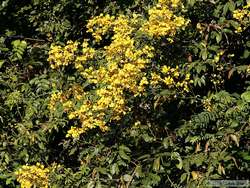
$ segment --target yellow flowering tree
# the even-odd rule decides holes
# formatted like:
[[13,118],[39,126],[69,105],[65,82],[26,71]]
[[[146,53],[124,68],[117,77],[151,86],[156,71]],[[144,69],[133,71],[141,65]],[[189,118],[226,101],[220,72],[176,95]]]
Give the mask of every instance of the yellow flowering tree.
[[[178,65],[172,68],[168,66],[157,65],[157,68],[152,68],[152,64],[157,63],[157,53],[154,48],[154,41],[160,38],[167,38],[169,42],[173,42],[174,35],[188,24],[189,20],[181,16],[176,16],[175,11],[179,9],[182,5],[179,1],[160,1],[148,10],[149,17],[145,18],[139,14],[111,16],[102,14],[89,20],[87,24],[87,31],[92,34],[94,41],[85,40],[83,43],[69,41],[65,47],[57,46],[52,46],[50,51],[48,60],[53,69],[63,68],[72,64],[77,72],[83,77],[88,84],[93,84],[92,88],[89,92],[82,88],[82,94],[76,98],[67,97],[67,95],[60,92],[52,96],[50,105],[53,109],[56,101],[61,102],[68,115],[68,119],[79,119],[82,124],[73,127],[69,130],[67,136],[78,137],[89,129],[98,127],[103,131],[108,131],[110,122],[116,122],[122,119],[131,109],[127,101],[129,96],[134,98],[148,95],[147,89],[153,90],[158,87],[173,89],[180,92],[189,92],[189,86],[192,81],[189,74],[181,75]],[[109,35],[110,44],[98,48],[94,47],[93,42],[97,44],[103,41],[103,37]]]

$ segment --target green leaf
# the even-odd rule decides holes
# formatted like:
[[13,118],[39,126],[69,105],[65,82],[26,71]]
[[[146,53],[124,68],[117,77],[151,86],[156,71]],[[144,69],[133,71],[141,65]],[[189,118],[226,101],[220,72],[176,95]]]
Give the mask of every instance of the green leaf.
[[146,155],[143,155],[139,157],[138,156],[138,160],[146,159],[146,160],[151,157],[150,156],[149,154],[144,154]]
[[215,34],[216,38],[216,42],[219,43],[220,42],[222,38],[222,34],[221,33],[217,33]]
[[39,142],[38,145],[40,149],[45,150],[45,147],[43,143],[41,142]]
[[20,45],[24,50],[27,46],[27,45],[26,41],[21,41]]
[[250,48],[250,41],[247,41],[246,44],[246,46]]
[[240,154],[243,158],[245,160],[249,161],[250,159],[250,154],[247,152],[241,152]]
[[20,40],[16,40],[12,42],[12,44],[14,47],[18,47],[20,43]]
[[250,102],[250,91],[245,91],[247,92],[242,93],[241,98],[247,102]]
[[119,154],[121,158],[128,161],[129,163],[131,159],[131,158],[126,154],[131,152],[131,150],[129,148],[123,145],[119,147]]
[[149,142],[149,143],[153,141],[154,139],[154,138],[150,136],[146,133],[147,134],[143,134],[142,137],[143,138],[145,142]]
[[238,121],[232,120],[231,124],[230,122],[230,127],[234,127],[233,128],[240,126],[239,125]]
[[204,49],[201,51],[201,56],[203,60],[206,60],[207,58],[207,54],[208,56],[207,51],[208,50]]
[[176,92],[172,90],[165,89],[166,90],[162,90],[160,93],[161,96],[170,96],[174,94]]
[[244,156],[243,159],[249,161],[250,161],[250,155],[246,156]]
[[229,3],[226,3],[223,8],[223,15],[225,16],[227,13],[229,9]]
[[163,139],[162,143],[164,147],[164,148],[168,148],[169,146],[173,146],[173,142],[171,138],[172,137],[167,137]]
[[144,175],[142,171],[142,168],[139,164],[137,167],[136,165],[135,171],[135,175],[137,178],[142,177],[144,176],[142,175]]
[[10,161],[9,155],[7,154],[4,155],[5,159],[4,157],[5,164],[6,162],[8,164]]
[[178,162],[180,163],[176,164],[176,166],[178,169],[182,169],[183,165],[183,163],[179,153],[177,152],[173,152],[171,155],[171,159],[176,160],[180,161]]
[[7,179],[5,183],[6,183],[6,185],[14,184],[15,178],[13,177],[11,177]]
[[223,32],[231,34],[233,34],[233,31],[230,29],[226,28],[222,30],[224,31]]
[[119,154],[121,158],[126,160],[129,161],[131,160],[129,156],[122,150],[119,150]]
[[155,159],[153,165],[153,170],[157,172],[160,168],[160,157],[159,157]]
[[2,67],[5,62],[5,60],[0,60],[0,69]]
[[180,180],[181,183],[185,181],[187,177],[187,173],[183,173],[180,178],[181,182]]
[[243,58],[246,59],[249,57],[250,53],[250,51],[246,49],[245,49],[243,54]]
[[191,5],[191,7],[195,4],[196,0],[188,0],[187,2],[190,7]]
[[107,170],[106,168],[102,168],[100,167],[96,169],[98,170],[96,171],[101,172],[99,173],[106,175],[107,173],[108,175]]
[[229,23],[236,29],[240,26],[240,25],[241,24],[236,21],[232,20],[231,19]]
[[17,58],[20,60],[22,59],[22,54],[16,53]]
[[119,165],[118,167],[117,163],[115,163],[111,166],[111,170],[110,170],[112,175],[120,173],[119,172]]
[[102,188],[102,185],[100,181],[99,180],[96,184],[95,188]]
[[231,12],[233,12],[235,9],[235,3],[233,1],[229,1],[228,3],[228,7]]
[[130,153],[131,151],[127,146],[123,145],[119,146],[119,149],[123,150]]
[[77,147],[75,147],[71,149],[69,153],[70,156],[74,154],[77,150]]

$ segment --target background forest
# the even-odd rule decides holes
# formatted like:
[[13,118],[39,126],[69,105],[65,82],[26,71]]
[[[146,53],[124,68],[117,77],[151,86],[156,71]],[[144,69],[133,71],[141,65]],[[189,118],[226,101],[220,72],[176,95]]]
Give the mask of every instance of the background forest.
[[116,0],[1,0],[0,5],[0,187],[21,187],[25,188],[38,187],[85,187],[89,188],[112,187],[126,188],[131,187],[206,187],[208,180],[248,180],[250,172],[250,13],[250,2],[245,0]]

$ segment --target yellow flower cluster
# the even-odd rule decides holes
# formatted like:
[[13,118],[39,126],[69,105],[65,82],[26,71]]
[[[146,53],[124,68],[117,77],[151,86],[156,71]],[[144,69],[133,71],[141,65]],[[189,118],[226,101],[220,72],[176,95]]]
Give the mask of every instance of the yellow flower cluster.
[[88,47],[89,44],[88,43],[86,39],[82,44],[82,54],[79,54],[79,57],[78,55],[75,61],[75,68],[79,70],[80,71],[84,69],[84,65],[88,62],[87,61],[94,59],[95,54],[96,52],[94,48]]
[[243,9],[237,9],[234,11],[233,12],[233,18],[240,22],[241,26],[239,26],[235,32],[238,33],[239,33],[245,30],[250,24],[250,12],[249,10],[250,6],[250,2],[248,2],[246,6],[243,7]]
[[233,17],[238,20],[241,21],[245,18],[250,16],[250,14],[249,10],[246,10],[250,8],[250,3],[249,1],[247,5],[242,8],[244,9],[238,9],[233,12]]
[[[127,34],[127,37],[121,36],[120,33],[114,35],[112,43],[108,46],[104,47],[104,54],[106,63],[95,69],[91,66],[87,69],[80,71],[81,73],[89,82],[94,83],[100,86],[96,91],[97,100],[93,101],[85,100],[79,109],[70,113],[68,118],[79,118],[83,125],[79,128],[73,127],[68,131],[68,136],[77,137],[86,130],[98,127],[103,131],[108,130],[107,122],[120,120],[123,115],[128,111],[125,101],[125,91],[130,92],[135,96],[139,95],[144,91],[144,87],[148,84],[144,72],[142,71],[150,61],[153,56],[153,47],[145,45],[140,49],[136,46],[135,41],[125,31],[129,31],[124,24],[123,28],[123,32]],[[121,21],[118,19],[124,19],[124,17],[117,18],[117,22]]]
[[66,46],[64,47],[52,45],[50,50],[49,52],[49,56],[48,60],[51,64],[51,68],[54,69],[58,68],[62,66],[67,66],[73,62],[75,58],[75,54],[78,49],[78,47],[79,43],[77,42],[68,41]]
[[[72,101],[78,101],[82,99],[84,95],[84,92],[82,86],[75,84],[68,90],[63,93],[62,91],[55,92],[51,95],[50,100],[48,106],[48,107],[50,111],[55,111],[56,109],[56,104],[61,103],[63,107],[65,112],[68,112],[72,110],[74,106],[74,102]],[[70,95],[72,98],[72,100],[69,100]]]
[[105,124],[109,121],[107,120],[105,121],[108,115],[112,116],[109,118],[113,120],[115,119],[117,120],[121,117],[119,116],[124,110],[126,108],[124,99],[121,95],[122,91],[118,90],[113,92],[105,88],[106,89],[100,89],[96,91],[98,98],[94,103],[94,101],[86,100],[82,101],[84,102],[78,110],[74,111],[72,111],[69,115],[69,119],[75,118],[79,118],[82,123],[82,127],[71,127],[71,128],[68,132],[67,137],[71,136],[76,138],[77,137],[81,134],[85,132],[89,129],[94,129],[92,128],[98,127],[103,131],[107,131],[109,127]]
[[157,84],[163,83],[165,88],[170,89],[174,89],[180,92],[189,92],[189,85],[193,83],[193,80],[191,80],[190,75],[191,74],[187,74],[183,76],[181,74],[180,76],[180,71],[178,66],[175,67],[175,69],[165,65],[161,67],[161,75],[156,73],[151,73],[151,84],[153,87],[159,85]]
[[220,51],[214,56],[213,61],[214,63],[218,63],[220,61],[221,57],[224,53],[224,51]]
[[211,102],[211,100],[209,99],[205,99],[201,102],[203,103],[203,107],[208,111],[211,112],[213,109]]
[[112,31],[116,34],[112,38],[119,37],[125,37],[133,32],[138,25],[140,25],[140,16],[141,15],[133,13],[131,17],[128,17],[124,15],[120,15],[117,17],[106,15],[101,14],[100,16],[97,16],[89,20],[87,26],[87,32],[91,33],[97,43],[101,41],[103,36],[109,32],[107,31]]
[[102,36],[106,34],[109,30],[113,23],[115,19],[115,17],[113,16],[100,14],[99,16],[94,17],[94,18],[89,20],[87,25],[88,31],[88,32],[93,33],[93,36],[97,42],[100,42],[102,40]]
[[84,68],[84,64],[89,60],[93,59],[95,54],[95,50],[93,48],[89,47],[88,46],[88,42],[85,40],[82,44],[82,49],[81,53],[77,53],[79,45],[79,42],[76,42],[68,41],[66,46],[64,47],[53,45],[52,45],[50,50],[49,52],[49,56],[48,60],[50,63],[52,69],[56,69],[64,66],[68,66],[70,64],[74,63],[76,69],[82,69]]
[[249,76],[250,74],[250,65],[248,65],[247,71],[246,71]]
[[59,93],[53,93],[50,98],[49,105],[48,103],[48,107],[51,111],[55,111],[56,109],[56,103],[59,102],[63,102],[65,98],[62,92],[57,92]]
[[49,183],[48,182],[48,177],[49,169],[44,167],[42,164],[38,163],[36,165],[28,166],[30,165],[26,165],[22,166],[19,170],[18,169],[15,173],[17,177],[17,181],[21,184],[21,188],[29,188],[33,187],[48,188]]
[[175,8],[181,5],[181,1],[179,0],[159,0],[159,4],[162,5],[167,5],[171,7]]
[[166,36],[171,37],[175,35],[177,30],[185,27],[185,26],[190,22],[183,17],[174,15],[173,7],[174,8],[179,7],[177,6],[181,4],[179,0],[160,0],[158,4],[150,9],[149,10],[149,20],[143,24],[141,30],[146,33],[150,36],[155,37],[159,37]]
[[[145,20],[138,14],[133,14],[130,16],[120,15],[116,17],[102,14],[89,20],[87,26],[88,30],[93,36],[96,42],[100,42],[103,36],[109,33],[112,33],[110,44],[97,50],[90,47],[88,41],[84,41],[82,45],[82,54],[78,54],[72,62],[66,64],[64,58],[60,56],[64,54],[66,49],[54,46],[49,54],[49,61],[52,62],[51,66],[58,68],[62,65],[67,65],[73,62],[76,69],[88,82],[95,85],[95,90],[83,92],[83,89],[72,88],[69,92],[65,92],[63,96],[60,93],[52,95],[50,107],[52,110],[55,105],[56,101],[60,101],[68,115],[68,119],[79,119],[82,125],[75,127],[73,126],[68,132],[67,137],[72,137],[76,138],[86,131],[97,127],[104,131],[109,130],[109,123],[118,121],[131,110],[126,103],[126,97],[128,94],[135,97],[143,95],[146,95],[146,89],[150,84],[163,83],[167,86],[173,85],[186,91],[188,90],[187,84],[190,78],[187,74],[185,79],[181,81],[178,68],[169,68],[169,72],[165,70],[165,77],[163,78],[155,73],[149,81],[150,76],[144,71],[151,67],[151,63],[155,52],[154,47],[137,37],[143,32],[154,37],[163,36],[172,36],[176,33],[177,29],[184,27],[188,22],[182,17],[175,16],[171,9],[177,7],[179,0],[160,1],[156,6],[149,10],[149,20]],[[74,45],[68,51],[75,53],[77,50]],[[68,100],[71,95],[70,92],[75,93],[73,99]],[[54,49],[60,49],[58,52]]]

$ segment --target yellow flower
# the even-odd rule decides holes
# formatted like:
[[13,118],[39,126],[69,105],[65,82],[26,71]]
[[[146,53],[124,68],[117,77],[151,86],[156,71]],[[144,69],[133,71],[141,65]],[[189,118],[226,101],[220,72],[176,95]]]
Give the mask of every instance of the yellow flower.
[[166,85],[172,85],[174,82],[173,77],[172,79],[169,75],[168,77],[165,77],[163,81]]
[[169,67],[165,65],[163,66],[162,67],[161,72],[165,74],[169,72],[170,71],[170,67]]
[[175,9],[178,5],[180,0],[170,0],[172,1],[164,0],[160,0],[158,4],[150,9],[149,8],[148,14],[149,12],[149,20],[145,22],[141,29],[141,31],[142,31],[153,37],[157,37],[157,38],[168,35],[171,36],[175,35],[175,34],[177,30],[185,27],[189,22],[189,21],[180,16],[175,16],[173,10],[172,10],[168,7],[171,6]]
[[48,61],[50,62],[52,70],[53,69],[59,68],[62,66],[67,66],[72,63],[73,63],[76,51],[77,51],[78,45],[80,43],[76,42],[68,41],[66,46],[63,49],[61,46],[57,46],[53,45],[51,47],[51,51],[50,49],[49,54]]
[[76,113],[73,113],[73,112],[69,114],[68,117],[70,119],[74,119],[76,117]]
[[15,172],[15,174],[17,177],[17,181],[21,184],[21,188],[28,188],[35,187],[48,188],[49,184],[48,181],[48,177],[49,169],[44,167],[42,164],[38,163],[36,165],[28,166],[30,165],[25,165]]

